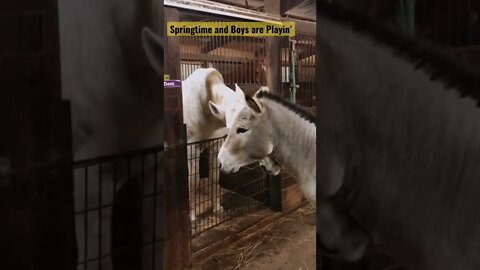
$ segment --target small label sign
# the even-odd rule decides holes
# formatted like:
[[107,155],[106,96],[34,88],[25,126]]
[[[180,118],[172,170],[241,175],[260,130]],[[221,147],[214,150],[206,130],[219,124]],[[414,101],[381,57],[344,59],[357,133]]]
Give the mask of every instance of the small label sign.
[[181,87],[181,81],[179,80],[165,80],[164,83],[164,88],[176,88]]
[[164,80],[170,80],[170,75],[168,74],[164,74]]

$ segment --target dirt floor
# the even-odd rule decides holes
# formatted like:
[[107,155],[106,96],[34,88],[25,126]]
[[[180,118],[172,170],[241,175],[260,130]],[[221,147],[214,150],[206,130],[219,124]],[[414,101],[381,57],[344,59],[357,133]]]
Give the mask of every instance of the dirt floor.
[[237,242],[229,246],[198,263],[192,268],[198,270],[231,270],[244,269],[267,270],[310,270],[315,269],[316,258],[315,249],[315,211],[313,207],[309,206],[305,206],[291,213],[281,217],[258,231],[253,235]]

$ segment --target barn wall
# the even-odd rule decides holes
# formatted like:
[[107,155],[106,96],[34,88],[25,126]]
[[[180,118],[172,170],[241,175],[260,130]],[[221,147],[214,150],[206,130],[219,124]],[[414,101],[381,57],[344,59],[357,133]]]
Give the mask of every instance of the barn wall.
[[38,168],[54,162],[68,164],[71,159],[70,108],[69,103],[61,99],[60,80],[58,12],[56,0],[39,1],[29,0],[18,1],[0,1],[0,131],[0,211],[2,215],[0,222],[0,254],[3,269],[75,269],[76,251],[73,222],[73,190],[71,169],[66,165],[43,171]]

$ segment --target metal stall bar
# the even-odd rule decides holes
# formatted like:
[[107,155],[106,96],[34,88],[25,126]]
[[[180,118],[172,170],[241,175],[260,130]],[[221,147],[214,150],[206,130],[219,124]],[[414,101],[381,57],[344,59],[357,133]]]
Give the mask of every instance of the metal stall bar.
[[297,73],[297,82],[299,86],[298,97],[298,104],[310,109],[312,109],[315,105],[316,92],[315,89],[315,58],[314,56],[315,52],[315,36],[311,34],[297,33],[296,39],[297,41],[297,47],[298,51],[296,59],[297,61],[296,69]]
[[[190,188],[191,199],[190,205],[198,219],[192,222],[192,226],[191,233],[193,237],[224,222],[264,205],[268,202],[268,188],[267,177],[265,173],[257,164],[253,164],[235,174],[226,176],[219,174],[219,166],[216,157],[225,137],[221,137],[199,142],[188,143],[186,146],[194,151],[201,145],[209,150],[208,179],[200,179],[200,175],[194,175],[190,171],[189,178],[196,183]],[[219,200],[223,201],[223,210],[213,211],[214,205]],[[198,155],[194,155],[187,161],[191,163],[199,162],[202,157]]]

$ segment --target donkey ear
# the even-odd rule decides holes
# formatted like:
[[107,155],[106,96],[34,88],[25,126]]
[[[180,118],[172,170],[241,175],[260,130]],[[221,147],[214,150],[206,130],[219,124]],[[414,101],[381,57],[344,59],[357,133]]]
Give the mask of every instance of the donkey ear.
[[235,82],[235,91],[236,93],[240,98],[245,96],[243,91]]
[[216,118],[220,120],[225,121],[225,114],[223,110],[221,108],[211,101],[209,101],[209,108],[211,112]]
[[254,96],[256,96],[261,92],[270,92],[268,87],[267,86],[263,86],[261,87],[255,92]]
[[258,113],[261,113],[261,108],[260,106],[251,96],[247,95],[244,97],[246,98],[246,102],[249,108],[250,107],[254,112]]

